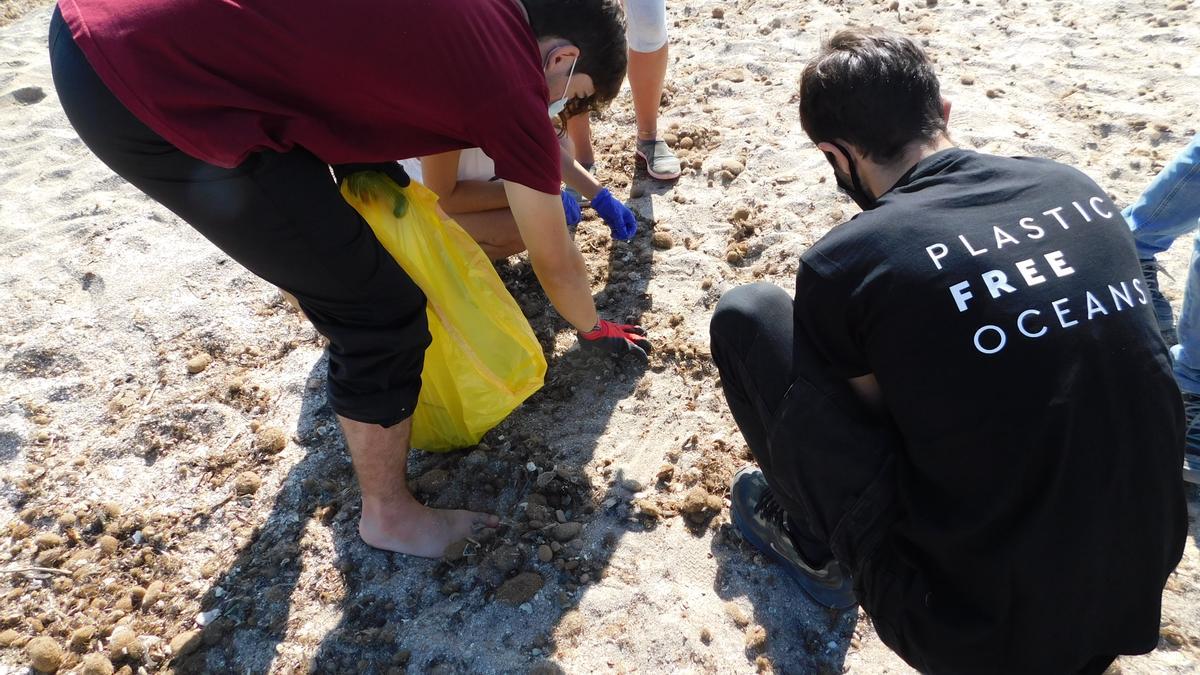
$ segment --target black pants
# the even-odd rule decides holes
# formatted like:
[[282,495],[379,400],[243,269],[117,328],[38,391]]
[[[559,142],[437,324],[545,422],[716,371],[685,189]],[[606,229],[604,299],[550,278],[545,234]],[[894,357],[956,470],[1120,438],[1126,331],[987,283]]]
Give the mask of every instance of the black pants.
[[891,426],[866,409],[845,379],[832,375],[805,334],[794,329],[792,300],[784,290],[769,284],[756,284],[731,290],[720,300],[711,322],[712,355],[719,369],[724,393],[737,424],[780,504],[787,510],[797,531],[792,533],[803,555],[814,563],[834,557],[852,574],[877,543],[892,499],[892,462],[899,440]]
[[[905,607],[921,607],[925,584],[916,580],[916,571],[891,554],[890,547],[881,545],[898,515],[895,500],[895,458],[902,441],[893,427],[865,408],[844,378],[833,375],[806,334],[795,327],[792,300],[784,290],[769,284],[756,284],[732,289],[721,298],[710,325],[712,351],[731,412],[779,503],[787,510],[793,525],[792,535],[802,554],[812,562],[826,561],[832,554],[855,579],[855,590],[864,608],[872,616],[878,636],[907,662],[925,673],[941,672],[939,654],[952,645],[940,644],[937,635],[920,630],[918,640],[895,628]],[[1116,657],[1098,656],[1085,666],[1080,673],[1101,674]]]
[[379,243],[366,223],[341,197],[326,163],[301,148],[286,153],[258,152],[233,169],[220,168],[184,154],[133,116],[100,80],[73,39],[57,8],[50,25],[50,51],[54,83],[68,118],[87,146],[112,170],[183,219],[223,251],[262,279],[292,293],[319,332],[329,339],[329,401],[336,412],[353,420],[390,426],[410,416],[416,404],[425,349],[429,342],[423,293]]

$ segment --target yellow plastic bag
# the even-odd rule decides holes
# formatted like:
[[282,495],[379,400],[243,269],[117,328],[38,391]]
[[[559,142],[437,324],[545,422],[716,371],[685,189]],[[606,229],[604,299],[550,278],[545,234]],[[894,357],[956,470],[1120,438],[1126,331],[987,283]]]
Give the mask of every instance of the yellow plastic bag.
[[454,220],[440,218],[436,195],[416,181],[403,189],[382,173],[366,172],[352,175],[343,181],[341,192],[346,201],[364,217],[378,239],[427,296],[427,315],[432,341],[425,354],[421,393],[413,417],[412,446],[429,451],[444,451],[471,446],[543,385],[547,364],[539,344],[522,312],[475,241]]

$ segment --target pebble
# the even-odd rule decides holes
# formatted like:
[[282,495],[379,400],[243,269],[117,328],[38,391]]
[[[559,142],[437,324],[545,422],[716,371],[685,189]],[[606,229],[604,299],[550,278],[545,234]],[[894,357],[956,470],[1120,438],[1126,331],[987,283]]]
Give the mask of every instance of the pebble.
[[39,551],[52,548],[62,546],[65,541],[63,537],[57,534],[48,532],[40,534],[35,537],[34,542]]
[[760,625],[754,625],[747,630],[745,636],[746,645],[748,649],[754,652],[760,652],[765,651],[767,635],[764,627]]
[[29,641],[26,645],[26,651],[30,664],[35,670],[45,672],[56,672],[62,664],[63,658],[63,651],[56,641],[48,637],[38,637]]
[[554,471],[547,471],[539,474],[536,479],[535,483],[538,488],[544,488],[550,485],[550,484],[557,475]]
[[212,356],[206,353],[202,353],[193,357],[187,361],[186,367],[189,374],[197,374],[203,371],[210,366],[213,361]]
[[287,444],[287,437],[283,430],[276,427],[267,427],[259,431],[256,436],[254,443],[254,448],[259,451],[275,454],[283,450]]
[[734,176],[738,176],[745,170],[745,166],[740,162],[734,159],[723,159],[720,165],[722,170],[727,171]]
[[0,647],[6,647],[15,646],[22,638],[21,634],[11,628],[0,632]]
[[505,544],[497,548],[488,556],[490,564],[503,574],[507,574],[517,569],[521,563],[521,554],[519,549],[512,545]]
[[439,492],[450,483],[450,476],[447,471],[440,469],[434,469],[425,473],[417,479],[416,486],[420,491],[429,494],[435,494]]
[[200,631],[192,630],[177,635],[171,639],[169,645],[172,653],[178,656],[185,655],[191,652],[201,644],[201,639]]
[[713,637],[711,630],[707,627],[702,627],[699,636],[702,643],[706,645],[711,644]]
[[195,620],[198,625],[202,627],[209,624],[220,615],[220,610],[216,609],[213,609],[208,611],[199,613]]
[[542,576],[534,572],[524,572],[504,582],[497,591],[496,599],[512,606],[517,606],[530,600],[545,585]]
[[730,219],[734,222],[746,221],[751,215],[750,209],[746,207],[737,207],[731,214]]
[[162,581],[154,581],[148,585],[142,600],[142,607],[147,608],[152,607],[162,596],[164,585]]
[[563,523],[567,522],[566,514],[560,509],[554,511],[555,518],[559,523]]
[[723,19],[725,15],[725,10],[721,7],[715,7],[712,11],[712,17],[716,19]]
[[470,543],[465,539],[447,545],[443,553],[443,559],[448,562],[457,562],[463,559],[465,555],[465,549]]
[[537,552],[537,556],[540,561],[544,563],[550,562],[553,558],[553,552],[550,546],[543,544],[538,547]]
[[741,607],[734,602],[728,602],[725,606],[726,613],[733,622],[739,628],[745,628],[750,622],[749,618]]
[[555,541],[566,543],[574,539],[580,534],[582,528],[582,524],[575,522],[568,522],[554,525],[551,531],[551,535]]
[[73,631],[69,639],[69,645],[72,650],[78,652],[84,652],[95,635],[97,629],[93,626],[84,626]]
[[91,653],[83,658],[80,672],[84,675],[113,675],[114,671],[114,667],[109,658],[102,654],[98,653]]
[[118,540],[114,537],[110,535],[104,535],[99,538],[98,543],[100,550],[107,556],[111,556],[116,552],[119,546]]
[[636,479],[630,478],[626,478],[621,481],[620,486],[623,489],[634,493],[639,492],[645,489],[645,485]]
[[256,493],[261,486],[262,482],[261,478],[254,471],[245,471],[237,475],[234,483],[235,493],[238,495],[251,495]]
[[975,82],[975,78],[969,75],[965,75],[960,78],[960,82],[964,85],[973,85]]
[[672,248],[674,244],[673,236],[669,233],[664,231],[656,231],[652,236],[652,245],[656,248],[666,250]]

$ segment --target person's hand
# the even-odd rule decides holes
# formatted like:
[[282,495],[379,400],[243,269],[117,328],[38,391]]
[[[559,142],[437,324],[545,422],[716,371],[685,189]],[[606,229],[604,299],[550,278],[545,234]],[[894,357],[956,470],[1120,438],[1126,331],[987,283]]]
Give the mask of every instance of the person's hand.
[[398,162],[368,163],[356,163],[331,165],[336,179],[339,184],[347,177],[355,173],[370,171],[382,172],[389,177],[400,187],[407,187],[410,183],[410,178],[405,170]]
[[605,350],[611,353],[622,354],[634,352],[647,359],[652,349],[644,329],[639,326],[623,324],[618,324],[601,319],[595,328],[588,332],[579,332],[578,337],[581,348]]
[[622,241],[631,239],[637,233],[637,221],[632,211],[613,197],[607,188],[603,188],[591,201],[591,206],[597,212],[610,228],[613,238]]
[[569,194],[564,190],[561,195],[567,227],[575,227],[582,219],[581,209],[577,201]]

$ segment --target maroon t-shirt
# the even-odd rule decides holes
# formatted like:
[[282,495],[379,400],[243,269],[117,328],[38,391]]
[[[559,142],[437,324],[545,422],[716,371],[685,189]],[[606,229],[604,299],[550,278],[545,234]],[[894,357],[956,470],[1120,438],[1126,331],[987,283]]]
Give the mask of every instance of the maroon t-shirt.
[[100,78],[139,119],[187,154],[221,167],[234,167],[258,150],[286,151],[299,145],[330,164],[385,161],[478,146],[495,160],[497,177],[556,195],[560,185],[559,147],[547,110],[548,94],[536,40],[517,0],[183,0],[60,0],[59,5],[73,36]]

